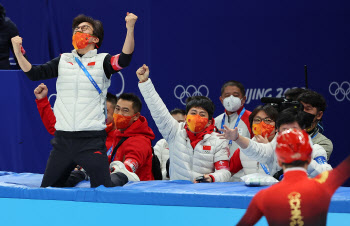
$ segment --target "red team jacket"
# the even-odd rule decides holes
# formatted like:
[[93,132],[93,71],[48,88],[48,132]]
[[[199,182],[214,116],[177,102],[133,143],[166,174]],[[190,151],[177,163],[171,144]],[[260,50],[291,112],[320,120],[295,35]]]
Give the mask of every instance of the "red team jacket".
[[[120,161],[124,163],[129,171],[133,171],[137,174],[141,181],[154,180],[152,169],[152,147],[151,142],[155,137],[155,136],[152,130],[148,125],[146,118],[141,115],[138,120],[134,122],[131,126],[124,131],[115,130],[115,134],[114,147],[117,145],[120,140],[124,137],[128,137],[128,139],[124,141],[118,149],[114,159],[112,161]],[[109,162],[111,160],[109,155]]]
[[[107,152],[111,153],[113,149],[118,143],[122,137],[129,137],[118,149],[117,153],[113,161],[120,161],[124,163],[129,171],[137,170],[135,172],[139,177],[141,181],[150,180],[154,180],[152,172],[152,149],[151,142],[155,137],[155,136],[152,130],[148,125],[146,118],[140,116],[138,120],[133,123],[129,128],[122,132],[116,129],[114,121],[106,126],[107,137],[106,142]],[[53,136],[56,130],[55,127],[56,119],[47,97],[37,100],[36,101],[39,113],[45,127],[50,134]],[[110,157],[112,156],[108,155],[109,161],[111,163]]]
[[252,200],[245,214],[238,225],[253,225],[264,215],[270,225],[326,225],[327,214],[331,198],[337,188],[343,184],[350,176],[350,155],[337,167],[333,170],[324,172],[312,179],[308,178],[306,171],[299,168],[292,168],[285,171],[283,180],[272,186],[257,193]]
[[105,130],[106,130],[107,134],[106,143],[107,151],[108,153],[108,151],[113,149],[114,139],[115,141],[115,135],[116,127],[114,121],[111,121],[113,122],[106,125],[107,126]]
[[56,130],[54,126],[55,126],[56,120],[55,116],[51,108],[51,106],[47,97],[46,97],[39,100],[37,99],[35,100],[36,102],[39,113],[44,125],[48,132],[53,136]]

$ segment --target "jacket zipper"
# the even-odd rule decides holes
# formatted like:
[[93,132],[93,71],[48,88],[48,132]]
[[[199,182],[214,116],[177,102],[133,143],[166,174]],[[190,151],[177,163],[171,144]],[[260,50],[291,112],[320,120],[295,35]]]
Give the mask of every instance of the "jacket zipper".
[[[76,131],[76,113],[77,103],[78,97],[79,77],[81,67],[80,69],[79,64],[78,67],[76,79],[77,79],[76,83],[75,102],[74,106],[73,119],[74,131]],[[81,57],[81,61],[82,63],[82,59]],[[80,58],[79,55],[78,58]],[[77,62],[75,63],[78,64]]]

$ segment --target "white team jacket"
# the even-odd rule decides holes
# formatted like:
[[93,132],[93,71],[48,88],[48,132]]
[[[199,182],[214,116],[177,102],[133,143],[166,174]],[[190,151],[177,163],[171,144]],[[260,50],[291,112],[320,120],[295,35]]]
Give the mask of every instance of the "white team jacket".
[[[283,169],[278,165],[277,156],[275,153],[275,149],[277,144],[276,138],[277,140],[277,134],[271,142],[266,144],[260,143],[250,140],[248,147],[245,149],[241,148],[244,154],[250,158],[259,162],[267,165],[272,177],[278,170]],[[326,151],[321,146],[316,144],[312,144],[313,151],[311,156],[312,160],[309,165],[307,171],[308,175],[313,178],[322,172],[330,170],[333,168],[326,162],[327,156]],[[311,137],[310,140],[311,142]]]
[[166,167],[166,163],[169,158],[169,146],[165,139],[160,139],[162,140],[159,140],[153,148],[154,148],[154,152],[157,156],[159,160],[161,165],[161,169],[162,175],[163,180],[168,180],[170,179],[166,176],[167,174]]
[[[110,85],[110,79],[107,78],[104,72],[103,63],[106,53],[97,54],[97,49],[90,51],[81,57],[77,53],[75,49],[70,53],[65,53],[61,55],[58,68],[58,76],[56,85],[57,95],[54,107],[54,113],[56,117],[56,122],[55,126],[56,130],[67,131],[100,131],[106,129],[105,120],[105,116],[104,112],[107,90]],[[78,57],[95,81],[103,93],[101,96],[75,60],[74,57]]]
[[[195,178],[204,174],[209,174],[213,176],[216,182],[224,182],[229,180],[231,176],[230,170],[223,169],[219,170],[215,170],[214,163],[223,160],[228,160],[228,144],[226,140],[218,138],[216,133],[206,134],[202,140],[193,149],[189,138],[184,127],[185,123],[179,123],[172,117],[168,110],[156,91],[152,83],[150,77],[146,82],[140,83],[138,85],[153,118],[160,132],[169,145],[171,166],[170,169],[170,180],[188,180],[193,181]],[[206,146],[206,148],[211,150],[204,150],[202,146]]]
[[[259,162],[257,161],[252,159],[243,153],[243,151],[240,151],[240,158],[243,169],[244,175],[246,175],[256,173],[260,173],[264,174],[266,173]],[[252,141],[256,141],[256,138],[254,137],[253,136]],[[267,166],[265,164],[266,170],[268,170]]]

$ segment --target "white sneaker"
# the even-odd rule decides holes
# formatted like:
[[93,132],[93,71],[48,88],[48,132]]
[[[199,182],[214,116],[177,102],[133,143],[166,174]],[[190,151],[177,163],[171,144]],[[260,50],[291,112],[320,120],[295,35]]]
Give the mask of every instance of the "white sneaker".
[[127,176],[129,181],[140,181],[139,177],[134,173],[127,170],[124,164],[125,163],[123,163],[119,161],[114,161],[110,164],[110,168],[111,174],[115,173],[120,172],[126,175]]

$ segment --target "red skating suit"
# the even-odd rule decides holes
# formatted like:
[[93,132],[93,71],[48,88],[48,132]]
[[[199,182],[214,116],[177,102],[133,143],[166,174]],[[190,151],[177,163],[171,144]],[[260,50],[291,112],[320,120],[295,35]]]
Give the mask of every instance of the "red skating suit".
[[238,225],[253,225],[264,215],[270,225],[326,225],[328,208],[332,197],[337,188],[343,184],[350,177],[350,155],[334,170],[324,172],[312,179],[308,178],[306,171],[302,168],[298,167],[287,169],[284,174],[284,178],[281,182],[259,192],[253,198],[245,214]]

